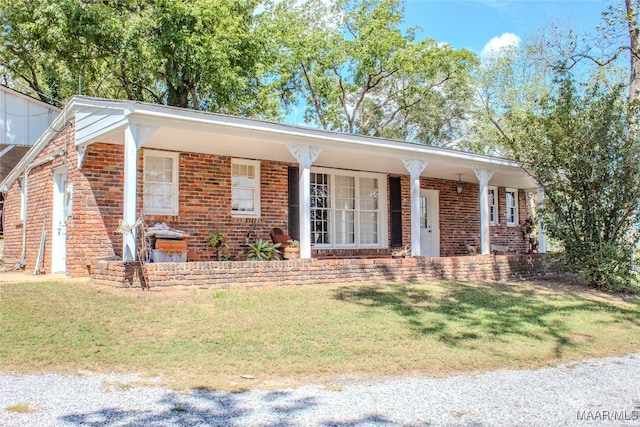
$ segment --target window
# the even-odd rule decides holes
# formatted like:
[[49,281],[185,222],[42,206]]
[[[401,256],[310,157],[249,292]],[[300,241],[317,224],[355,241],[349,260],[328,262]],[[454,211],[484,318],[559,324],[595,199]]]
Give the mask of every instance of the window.
[[311,241],[314,246],[321,247],[335,248],[386,247],[388,243],[386,237],[386,228],[387,222],[385,217],[386,195],[386,179],[383,175],[340,171],[315,169],[311,174]]
[[178,215],[178,175],[179,153],[150,150],[144,150],[144,184],[143,188],[144,200],[144,210],[145,214],[169,215]]
[[231,209],[233,216],[246,217],[260,217],[260,163],[256,161],[236,159],[232,159],[232,192]]
[[506,188],[506,218],[507,226],[514,226],[518,225],[518,190],[514,189]]
[[331,243],[330,235],[330,205],[331,197],[329,183],[329,174],[311,173],[310,175],[311,217],[311,240],[312,244],[327,245]]
[[494,226],[499,223],[498,218],[498,191],[497,187],[493,186],[489,186],[488,189],[489,216],[490,225]]

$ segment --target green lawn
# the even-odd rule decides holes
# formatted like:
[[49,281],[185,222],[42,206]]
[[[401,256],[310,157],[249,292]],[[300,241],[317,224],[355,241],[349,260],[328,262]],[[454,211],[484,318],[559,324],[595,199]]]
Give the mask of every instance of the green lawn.
[[640,299],[636,296],[615,296],[576,286],[549,283],[477,284],[446,282],[396,285],[292,286],[255,289],[210,290],[188,289],[152,292],[106,288],[72,281],[61,283],[0,284],[0,358],[3,371],[20,373],[49,371],[77,373],[81,370],[131,372],[158,376],[177,387],[198,387],[232,389],[293,385],[310,380],[326,380],[345,375],[393,375],[413,372],[434,375],[501,368],[532,368],[592,357],[619,355],[640,351]]

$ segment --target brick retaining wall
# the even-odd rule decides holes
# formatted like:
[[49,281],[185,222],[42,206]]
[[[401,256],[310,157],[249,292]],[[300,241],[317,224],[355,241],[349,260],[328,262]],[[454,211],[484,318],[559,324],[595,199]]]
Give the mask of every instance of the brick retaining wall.
[[[150,288],[155,289],[177,286],[188,286],[224,288],[235,285],[252,286],[309,284],[314,285],[355,282],[377,283],[434,280],[491,281],[534,278],[543,275],[546,270],[545,255],[508,255],[496,256],[486,255],[440,258],[411,257],[395,259],[388,258],[368,259],[321,259],[261,262],[254,261],[164,263],[146,264]],[[94,283],[120,287],[141,287],[139,264],[119,261],[95,260],[91,266],[91,278]]]

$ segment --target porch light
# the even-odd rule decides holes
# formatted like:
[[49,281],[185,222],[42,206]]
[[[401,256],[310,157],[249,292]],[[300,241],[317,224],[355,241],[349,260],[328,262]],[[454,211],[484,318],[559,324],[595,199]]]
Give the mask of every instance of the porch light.
[[457,194],[461,194],[462,193],[464,189],[464,185],[462,181],[461,180],[461,174],[457,174],[459,175],[459,180],[455,187],[456,189]]

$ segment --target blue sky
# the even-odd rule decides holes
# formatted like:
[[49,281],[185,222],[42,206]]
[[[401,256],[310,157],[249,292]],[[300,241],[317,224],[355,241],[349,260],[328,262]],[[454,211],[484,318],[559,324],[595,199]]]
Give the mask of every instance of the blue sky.
[[509,33],[514,34],[524,40],[530,35],[535,33],[547,23],[552,22],[565,28],[571,27],[579,33],[592,32],[600,22],[601,14],[611,2],[604,0],[488,0],[406,0],[405,9],[406,23],[410,26],[419,26],[423,28],[418,36],[430,37],[439,42],[446,42],[457,48],[466,48],[479,53],[491,39]]

